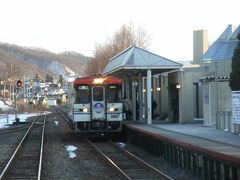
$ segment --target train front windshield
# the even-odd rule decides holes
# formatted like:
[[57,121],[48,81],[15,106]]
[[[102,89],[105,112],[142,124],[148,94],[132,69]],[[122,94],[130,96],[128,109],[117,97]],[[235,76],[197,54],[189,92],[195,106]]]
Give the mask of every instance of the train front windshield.
[[89,86],[87,85],[77,85],[75,88],[75,92],[76,94],[75,99],[75,103],[78,104],[86,103],[90,103],[89,88]]
[[107,97],[106,99],[108,103],[117,103],[121,102],[121,86],[117,85],[108,85],[107,88]]
[[93,90],[93,100],[96,101],[103,101],[103,87],[94,87]]

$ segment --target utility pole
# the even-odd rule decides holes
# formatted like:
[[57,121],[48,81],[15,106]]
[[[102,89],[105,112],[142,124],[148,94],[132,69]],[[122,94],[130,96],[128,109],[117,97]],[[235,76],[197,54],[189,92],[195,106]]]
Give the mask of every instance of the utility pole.
[[12,95],[12,64],[10,64],[10,77],[9,82],[10,80],[9,87],[10,101],[12,105],[12,98],[13,100]]
[[25,87],[26,81],[24,76],[24,88],[23,93],[24,103],[24,107],[26,110],[26,94],[25,92],[26,88]]
[[29,90],[30,92],[29,86],[30,78],[32,75],[32,71],[26,71],[24,74],[24,94],[25,92],[24,97],[25,101],[26,100],[25,104],[26,110],[28,113],[29,107]]
[[17,114],[18,110],[17,105],[17,94],[16,96],[17,91],[15,87],[15,89],[14,93],[15,91],[14,95],[15,109],[15,120],[17,123]]
[[4,92],[3,96],[4,102],[6,100],[5,96],[6,96],[5,92],[6,94],[6,81],[4,84],[4,90],[3,94]]
[[[29,108],[29,106],[28,108],[29,100],[29,96],[28,98],[29,94],[29,90],[28,85],[27,83],[27,89],[26,87],[27,91],[26,90],[27,94],[26,97],[26,101],[27,113]],[[29,82],[28,81],[28,83],[29,83]]]

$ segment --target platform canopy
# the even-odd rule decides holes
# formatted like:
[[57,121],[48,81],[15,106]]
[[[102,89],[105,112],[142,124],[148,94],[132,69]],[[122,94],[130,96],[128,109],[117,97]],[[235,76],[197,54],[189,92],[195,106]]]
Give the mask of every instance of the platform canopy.
[[152,70],[152,74],[160,74],[160,73],[172,70],[181,68],[182,64],[173,61],[155,54],[135,46],[130,46],[130,47],[120,53],[114,57],[110,59],[102,74],[105,75],[111,74],[120,76],[124,74],[124,75],[128,75],[128,71],[130,73],[134,71],[134,72],[139,73],[140,71],[143,75],[146,74],[146,69],[150,69]]

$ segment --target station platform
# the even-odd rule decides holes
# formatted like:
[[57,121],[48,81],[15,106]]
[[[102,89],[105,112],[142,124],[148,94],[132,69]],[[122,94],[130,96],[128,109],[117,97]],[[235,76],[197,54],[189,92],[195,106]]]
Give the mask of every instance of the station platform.
[[163,140],[170,143],[179,145],[208,155],[213,156],[222,160],[233,162],[240,165],[240,135],[235,135],[230,132],[221,131],[210,127],[207,127],[202,124],[163,124],[155,123],[151,125],[147,125],[146,123],[135,122],[131,121],[125,121],[124,124],[127,128],[140,132],[148,136]]

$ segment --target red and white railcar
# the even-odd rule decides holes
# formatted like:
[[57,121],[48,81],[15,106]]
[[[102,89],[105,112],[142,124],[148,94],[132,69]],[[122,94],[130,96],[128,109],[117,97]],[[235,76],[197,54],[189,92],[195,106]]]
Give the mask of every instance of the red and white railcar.
[[122,79],[117,77],[109,76],[89,76],[75,79],[73,83],[72,91],[69,92],[68,100],[69,112],[69,117],[72,127],[76,133],[113,133],[120,132],[122,128],[123,113],[122,96],[121,92],[122,90]]

